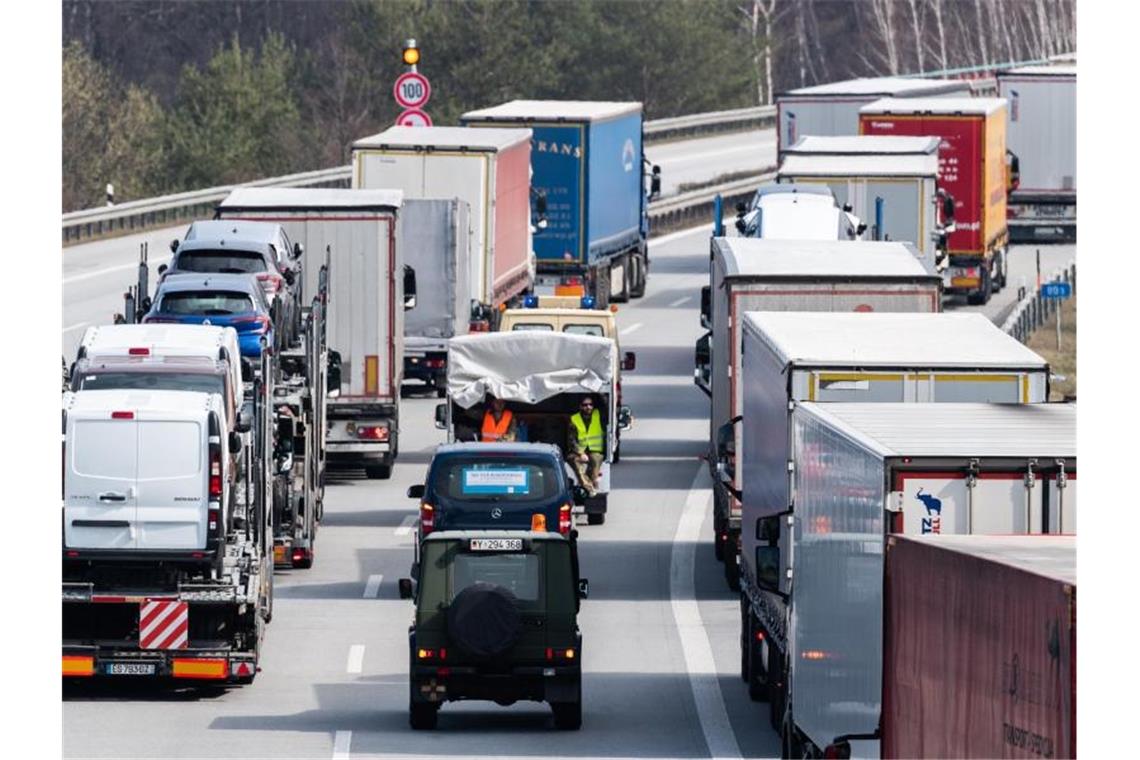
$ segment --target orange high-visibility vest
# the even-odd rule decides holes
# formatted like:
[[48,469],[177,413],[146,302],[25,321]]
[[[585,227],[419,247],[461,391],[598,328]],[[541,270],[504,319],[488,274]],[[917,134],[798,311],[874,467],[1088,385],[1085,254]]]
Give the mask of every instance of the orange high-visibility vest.
[[490,410],[486,411],[483,420],[481,435],[482,442],[494,442],[499,440],[506,435],[513,418],[512,412],[508,409],[504,409],[501,417],[498,423],[495,422],[493,414]]

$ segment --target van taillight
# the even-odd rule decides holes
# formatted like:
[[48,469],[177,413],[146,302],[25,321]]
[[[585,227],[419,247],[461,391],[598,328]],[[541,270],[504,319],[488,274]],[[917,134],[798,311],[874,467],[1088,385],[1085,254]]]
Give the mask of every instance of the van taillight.
[[563,535],[568,535],[572,527],[572,506],[569,504],[562,504],[559,510],[558,532]]
[[272,273],[262,273],[255,276],[264,291],[270,294],[274,294],[281,288],[282,279],[280,276]]
[[421,539],[430,533],[434,528],[434,507],[426,503],[421,503],[420,508],[420,527]]
[[134,413],[129,411],[116,411],[112,413],[111,418],[115,419],[134,420]]
[[209,495],[211,499],[215,498],[220,499],[222,495],[222,482],[221,471],[220,452],[218,448],[211,446],[210,455],[209,490]]
[[208,529],[211,534],[217,531],[220,517],[220,509],[208,509]]
[[132,347],[128,349],[128,354],[132,356],[150,356],[150,349],[146,347]]

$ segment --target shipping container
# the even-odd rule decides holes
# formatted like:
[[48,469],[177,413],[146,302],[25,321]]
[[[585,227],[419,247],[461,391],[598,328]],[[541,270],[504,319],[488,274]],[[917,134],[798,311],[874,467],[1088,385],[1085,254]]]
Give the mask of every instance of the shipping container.
[[940,80],[916,78],[881,77],[856,79],[801,88],[776,94],[778,156],[782,159],[784,151],[804,136],[853,136],[859,134],[859,111],[861,107],[881,98],[923,98],[949,96],[970,97],[971,90],[968,82],[961,80]]
[[[1074,404],[796,403],[783,439],[765,426],[761,411],[772,406],[763,385],[749,381],[745,396],[744,508],[741,588],[746,662],[755,663],[749,677],[766,691],[774,726],[782,732],[786,756],[797,756],[809,742],[818,752],[837,742],[851,742],[853,756],[878,756],[882,707],[884,547],[889,536],[940,533],[1024,534],[1042,532],[1050,518],[1042,507],[1049,482],[1065,482],[1067,508],[1061,519],[1075,530],[1076,408]],[[745,352],[745,374],[752,378],[754,352]],[[777,473],[772,465],[778,450],[787,452]],[[971,730],[963,721],[953,731]]]
[[852,137],[804,137],[785,152],[777,176],[777,182],[800,185],[823,185],[830,189],[840,206],[849,205],[853,213],[867,224],[866,238],[873,240],[910,242],[921,251],[932,270],[939,255],[943,221],[938,204],[938,137],[898,137],[856,136]]
[[[757,310],[795,312],[938,312],[941,304],[940,279],[923,265],[913,247],[903,243],[787,241],[740,238],[714,238],[711,244],[710,285],[708,289],[706,323],[710,330],[697,342],[694,380],[711,397],[709,461],[715,463],[718,440],[739,442],[739,432],[722,431],[722,427],[742,413],[742,391],[736,379],[741,377],[741,337],[745,312]],[[725,561],[726,579],[731,587],[736,587],[736,552],[740,511],[738,498],[732,494],[741,488],[739,473],[728,482],[717,480],[714,490],[714,538],[717,557]]]
[[882,754],[884,758],[945,757],[1076,757],[1076,536],[970,536],[930,535],[919,537],[892,536],[887,539],[885,565]]
[[939,154],[939,186],[954,198],[954,229],[946,238],[950,265],[943,274],[946,292],[966,294],[973,303],[987,303],[991,294],[1006,286],[1008,273],[1007,250],[1008,238],[1006,218],[1007,182],[1005,101],[1000,98],[885,98],[860,108],[860,135],[934,136],[941,138]]
[[546,200],[546,226],[534,235],[539,285],[551,291],[575,277],[586,277],[585,292],[596,297],[602,308],[611,300],[623,300],[643,294],[648,273],[646,195],[643,178],[642,107],[639,102],[542,101],[518,100],[461,115],[461,124],[482,127],[524,127],[533,131],[534,141],[531,155],[533,188]]
[[533,283],[530,223],[530,171],[531,131],[526,129],[471,129],[459,127],[395,127],[353,143],[353,188],[391,188],[402,190],[405,198],[459,198],[470,205],[473,238],[469,268],[471,284],[470,297],[485,308],[472,319],[474,329],[490,329],[485,323],[493,320],[499,304],[510,304]]
[[[217,206],[217,217],[281,223],[290,239],[303,245],[304,293],[316,293],[320,269],[330,251],[327,324],[328,348],[339,373],[330,372],[329,388],[339,392],[328,400],[329,433],[326,446],[329,462],[362,464],[371,477],[388,477],[398,449],[399,393],[403,370],[405,292],[405,268],[399,238],[399,217],[403,200],[401,191],[292,188],[238,188]],[[363,438],[360,430],[381,431]]]
[[1019,181],[1010,198],[1010,236],[1015,240],[1076,239],[1076,65],[1052,65],[1015,68],[997,73],[998,95],[1008,101],[1008,148],[1019,158]]

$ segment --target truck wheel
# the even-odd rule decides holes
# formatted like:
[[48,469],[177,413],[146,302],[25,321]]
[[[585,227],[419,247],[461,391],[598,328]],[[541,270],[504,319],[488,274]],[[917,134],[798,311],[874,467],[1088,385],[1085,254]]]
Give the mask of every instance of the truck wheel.
[[572,702],[560,702],[551,704],[554,720],[555,727],[559,730],[579,730],[582,722],[581,713],[581,700],[580,698]]
[[640,253],[631,256],[633,276],[631,280],[630,298],[642,298],[645,294],[647,279],[647,264],[645,259]]
[[392,472],[392,464],[373,465],[368,465],[364,467],[366,475],[369,479],[390,479]]
[[437,726],[439,705],[428,703],[424,703],[410,702],[409,709],[409,721],[410,725],[413,730],[434,730]]
[[587,523],[590,525],[601,525],[605,523],[606,513],[602,512],[598,513],[587,513]]
[[997,293],[1001,291],[1005,284],[1005,279],[1003,273],[1005,253],[1000,252],[995,255],[991,277],[992,287],[992,292]]
[[724,573],[726,582],[729,588],[733,591],[740,591],[740,579],[739,568],[737,561],[736,553],[733,547],[726,545],[724,552]]
[[748,694],[752,702],[763,702],[768,700],[767,676],[762,662],[759,642],[757,640],[758,627],[749,615],[750,623],[748,630],[747,654],[748,660],[747,676]]
[[982,284],[980,288],[976,293],[972,293],[967,296],[967,303],[971,305],[984,305],[988,303],[992,294],[992,282],[990,270],[987,268],[982,268]]
[[778,732],[782,729],[784,721],[785,700],[784,681],[784,674],[782,660],[776,659],[774,663],[770,652],[769,662],[772,669],[769,675],[768,684],[769,717],[772,728]]
[[619,434],[613,453],[612,463],[616,464],[616,463],[620,462],[620,453],[621,449],[620,438]]
[[724,562],[724,544],[722,540],[722,535],[724,526],[723,522],[715,510],[714,505],[713,527],[714,531],[713,542],[714,554],[717,561]]

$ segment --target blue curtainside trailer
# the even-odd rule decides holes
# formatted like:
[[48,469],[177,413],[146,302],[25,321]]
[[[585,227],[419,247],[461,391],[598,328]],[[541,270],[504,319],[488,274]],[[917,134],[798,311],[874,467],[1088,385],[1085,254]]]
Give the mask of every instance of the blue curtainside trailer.
[[655,166],[648,185],[645,180],[641,103],[631,102],[539,101],[513,101],[495,107],[466,113],[460,119],[464,126],[528,127],[533,131],[532,158],[532,210],[537,268],[536,291],[594,296],[599,306],[643,295],[648,277],[648,230],[647,201],[659,185],[659,170]]

